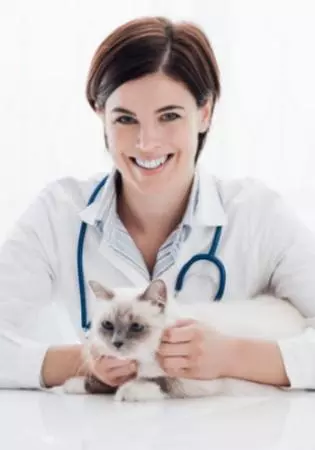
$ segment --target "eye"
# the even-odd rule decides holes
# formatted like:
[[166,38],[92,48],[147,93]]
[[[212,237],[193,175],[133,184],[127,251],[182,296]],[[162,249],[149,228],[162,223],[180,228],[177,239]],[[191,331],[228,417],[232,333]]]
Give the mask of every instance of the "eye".
[[160,118],[162,122],[166,122],[173,121],[181,117],[180,115],[174,112],[169,112],[164,114],[160,117]]
[[140,324],[136,322],[132,323],[130,327],[130,331],[135,332],[140,332],[144,330],[144,325]]
[[107,331],[112,331],[114,330],[114,326],[113,323],[107,320],[104,320],[101,324],[103,329]]
[[113,122],[116,123],[124,124],[128,125],[137,123],[137,122],[134,117],[125,115],[121,116],[120,116]]

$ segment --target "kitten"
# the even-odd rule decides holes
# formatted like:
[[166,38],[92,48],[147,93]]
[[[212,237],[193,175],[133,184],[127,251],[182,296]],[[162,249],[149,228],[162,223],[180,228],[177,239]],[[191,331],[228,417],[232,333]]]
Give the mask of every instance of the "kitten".
[[90,333],[85,348],[85,352],[87,359],[96,352],[99,356],[103,355],[135,360],[139,363],[137,377],[117,388],[113,388],[99,381],[93,376],[69,379],[64,385],[64,391],[71,393],[115,393],[116,400],[134,401],[160,399],[171,397],[179,398],[207,396],[219,394],[234,395],[259,395],[283,393],[281,388],[238,379],[224,378],[212,380],[177,379],[168,377],[159,366],[155,357],[164,329],[172,325],[180,318],[192,318],[227,335],[238,337],[269,339],[273,340],[300,334],[306,326],[306,321],[302,316],[288,301],[275,298],[269,295],[263,295],[247,300],[233,300],[185,305],[180,305],[175,299],[168,296],[165,283],[161,280],[155,280],[144,290],[125,288],[110,290],[95,281],[88,282],[96,298],[96,303]]

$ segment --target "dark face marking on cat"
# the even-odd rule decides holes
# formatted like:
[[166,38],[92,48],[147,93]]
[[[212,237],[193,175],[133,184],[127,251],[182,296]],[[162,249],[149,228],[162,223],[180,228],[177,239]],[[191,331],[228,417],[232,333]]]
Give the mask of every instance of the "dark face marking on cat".
[[143,342],[150,333],[150,328],[148,324],[144,322],[143,318],[140,317],[133,314],[132,309],[130,306],[117,308],[113,315],[109,318],[105,318],[100,324],[100,334],[113,346],[118,350],[129,349],[138,342]]

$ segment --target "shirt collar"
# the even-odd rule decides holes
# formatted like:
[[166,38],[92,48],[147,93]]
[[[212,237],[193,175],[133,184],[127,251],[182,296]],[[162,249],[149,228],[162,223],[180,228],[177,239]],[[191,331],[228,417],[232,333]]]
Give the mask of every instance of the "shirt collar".
[[[188,204],[181,224],[191,226],[195,225],[200,226],[219,226],[227,224],[227,216],[224,210],[216,178],[199,167],[196,171],[192,188]],[[82,210],[79,214],[82,221],[94,226],[99,226],[106,216],[106,212],[110,210],[116,200],[116,179],[117,171],[113,169],[108,178],[102,190],[93,203]]]

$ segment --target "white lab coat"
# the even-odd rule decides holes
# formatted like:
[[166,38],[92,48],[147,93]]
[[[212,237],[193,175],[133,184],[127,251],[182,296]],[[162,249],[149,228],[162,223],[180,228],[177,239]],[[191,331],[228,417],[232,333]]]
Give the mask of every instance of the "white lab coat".
[[[76,267],[77,241],[81,220],[89,224],[86,236],[84,256],[85,280],[94,279],[110,287],[121,286],[145,286],[149,281],[106,243],[95,221],[103,196],[102,191],[93,204],[86,208],[88,198],[103,174],[98,174],[88,180],[83,181],[73,178],[64,178],[50,184],[43,190],[18,221],[1,248],[0,257],[0,387],[39,388],[40,371],[45,353],[52,342],[38,339],[31,329],[42,308],[54,302],[63,309],[75,333],[75,339],[79,341],[85,339],[80,327],[80,306]],[[217,254],[225,266],[227,275],[226,290],[222,301],[252,297],[269,287],[280,297],[288,298],[307,317],[315,317],[315,240],[313,235],[287,208],[279,196],[259,182],[249,179],[226,181],[219,180],[201,170],[199,199],[192,231],[181,249],[175,265],[161,277],[166,281],[169,291],[173,292],[176,277],[182,265],[196,253],[207,251],[211,244],[216,226],[223,225],[223,231]],[[315,388],[315,329],[308,328],[302,336],[278,341],[287,373],[293,388]],[[184,302],[211,301],[218,287],[218,273],[216,268],[205,262],[199,262],[191,268],[177,301]],[[86,283],[88,311],[92,309],[93,296]],[[50,324],[48,320],[43,326],[48,328]]]

